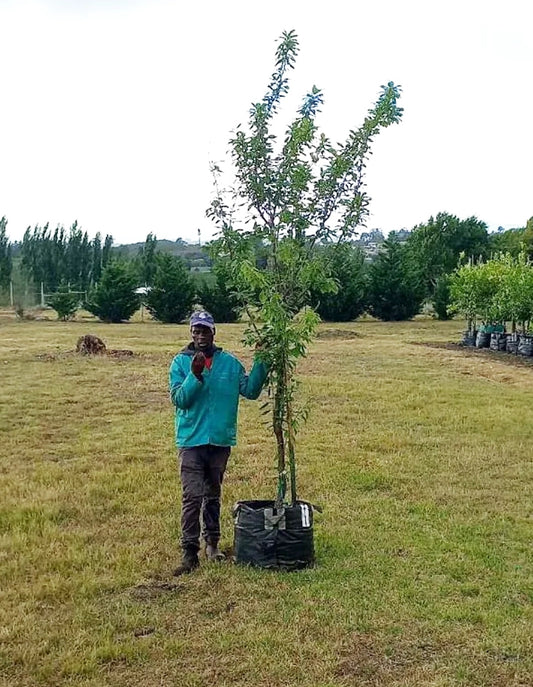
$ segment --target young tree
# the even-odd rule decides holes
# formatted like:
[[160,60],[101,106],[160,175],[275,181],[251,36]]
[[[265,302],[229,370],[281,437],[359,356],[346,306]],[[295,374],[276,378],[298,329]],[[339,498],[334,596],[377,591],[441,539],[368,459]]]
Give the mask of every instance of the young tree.
[[497,319],[502,322],[511,321],[511,331],[515,332],[517,323],[525,335],[528,331],[530,323],[533,319],[533,266],[524,251],[515,258],[508,254],[501,255],[496,258],[500,264],[500,277],[497,292],[494,299],[498,315]]
[[182,321],[190,314],[195,298],[195,287],[183,260],[167,253],[158,253],[155,257],[156,270],[153,279],[153,285],[145,297],[146,307],[155,319],[165,323],[178,323]]
[[[305,355],[319,319],[313,310],[301,308],[308,302],[310,292],[323,293],[335,288],[333,280],[328,278],[314,248],[322,242],[333,241],[339,243],[351,239],[368,212],[369,198],[363,186],[365,164],[374,137],[385,127],[400,120],[402,110],[398,107],[399,89],[391,82],[384,87],[376,103],[369,111],[361,127],[350,132],[345,143],[335,145],[317,129],[316,118],[323,100],[321,91],[315,87],[307,94],[295,118],[288,127],[282,144],[278,145],[273,121],[281,101],[288,90],[288,73],[294,66],[298,50],[298,41],[295,32],[283,32],[276,53],[276,67],[262,101],[251,106],[248,129],[239,127],[230,143],[235,175],[234,187],[225,194],[220,188],[220,169],[214,166],[217,194],[207,214],[217,223],[220,234],[217,250],[230,261],[232,278],[251,323],[246,332],[246,344],[262,346],[262,356],[268,364],[272,404],[272,425],[277,447],[278,476],[277,505],[283,504],[289,480],[292,502],[296,501],[295,434],[304,415],[296,413],[294,401],[296,388],[295,370],[298,359]],[[267,268],[260,271],[254,263],[253,245],[258,238],[267,249]]]
[[0,288],[8,288],[11,279],[12,265],[11,246],[6,232],[7,220],[5,216],[0,219]]
[[63,283],[49,300],[49,305],[57,312],[58,318],[63,321],[66,321],[72,318],[76,312],[79,306],[80,299],[78,294],[71,293],[67,285]]
[[103,271],[101,279],[97,287],[91,291],[86,308],[104,322],[117,323],[128,320],[139,307],[139,299],[135,291],[137,284],[136,277],[130,264],[119,260],[115,260],[108,263]]
[[462,313],[467,321],[468,331],[474,332],[480,319],[483,325],[487,325],[506,317],[504,312],[505,306],[502,300],[503,293],[502,288],[506,280],[505,275],[509,267],[504,260],[495,260],[487,262],[470,259],[467,263],[460,265],[450,277],[450,313]]
[[399,243],[393,232],[384,243],[379,255],[370,267],[369,282],[369,309],[372,315],[384,321],[396,321],[412,319],[420,310],[424,296],[424,288],[417,270],[406,246]]

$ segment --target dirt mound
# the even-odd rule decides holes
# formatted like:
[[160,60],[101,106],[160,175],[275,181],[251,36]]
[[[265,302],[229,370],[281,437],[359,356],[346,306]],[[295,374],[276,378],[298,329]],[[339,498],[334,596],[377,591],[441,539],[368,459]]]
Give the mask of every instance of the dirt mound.
[[98,337],[87,333],[79,338],[76,345],[76,352],[85,355],[102,355],[106,353],[106,347],[104,342]]
[[90,334],[86,334],[78,339],[76,346],[76,352],[82,355],[106,355],[118,358],[131,357],[134,355],[133,351],[126,349],[107,349],[105,343],[98,337]]

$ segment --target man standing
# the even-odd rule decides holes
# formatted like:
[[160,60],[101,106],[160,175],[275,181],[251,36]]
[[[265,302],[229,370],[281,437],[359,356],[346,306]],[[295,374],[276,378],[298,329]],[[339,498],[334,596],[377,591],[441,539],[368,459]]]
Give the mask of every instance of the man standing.
[[[197,311],[191,316],[190,325],[192,340],[172,361],[169,375],[170,397],[176,409],[176,441],[179,451],[182,492],[182,513],[181,520],[183,557],[181,565],[175,570],[174,576],[191,572],[199,566],[200,533],[206,544],[206,557],[212,561],[224,560],[224,556],[218,548],[220,536],[220,500],[223,477],[232,446],[236,444],[236,431],[239,395],[253,400],[259,396],[267,376],[267,366],[256,358],[248,376],[239,360],[231,354],[214,345],[215,325],[213,318],[207,311]],[[200,518],[203,526],[201,533]]]

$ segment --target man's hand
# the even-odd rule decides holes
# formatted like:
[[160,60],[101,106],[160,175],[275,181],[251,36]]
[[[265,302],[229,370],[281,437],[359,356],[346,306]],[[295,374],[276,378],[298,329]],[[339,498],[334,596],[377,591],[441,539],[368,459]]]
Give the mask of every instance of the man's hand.
[[199,381],[203,381],[202,373],[205,367],[205,361],[206,363],[205,355],[199,351],[195,353],[195,354],[192,360],[191,366],[191,370],[194,375]]

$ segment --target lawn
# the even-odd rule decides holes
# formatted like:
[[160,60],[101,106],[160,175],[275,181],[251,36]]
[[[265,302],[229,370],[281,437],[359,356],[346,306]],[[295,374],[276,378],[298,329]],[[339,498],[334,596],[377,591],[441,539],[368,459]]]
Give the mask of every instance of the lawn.
[[[298,437],[299,496],[323,507],[315,522],[317,567],[304,572],[283,574],[203,561],[199,572],[185,578],[171,577],[179,558],[179,494],[171,408],[167,394],[167,370],[173,356],[187,341],[187,327],[137,321],[122,325],[105,325],[88,318],[75,322],[17,321],[8,312],[0,313],[0,686],[220,687],[463,686],[511,687],[533,685],[532,459],[533,431],[533,365],[515,365],[513,357],[444,346],[460,339],[462,322],[439,323],[428,320],[391,324],[369,321],[321,326],[320,335],[300,369],[302,399],[309,404],[310,420]],[[274,442],[261,422],[260,403],[241,402],[239,446],[233,451],[224,492],[222,546],[229,550],[232,543],[231,504],[240,499],[273,497],[275,491]],[[80,357],[73,352],[79,335],[95,333],[112,349],[131,349],[134,356]],[[220,325],[216,340],[250,364],[250,354],[242,349],[240,325]]]

